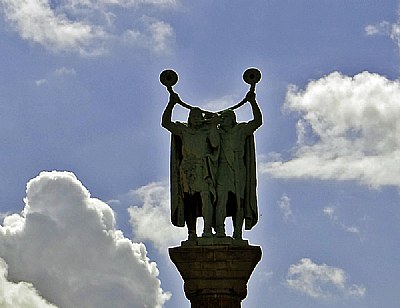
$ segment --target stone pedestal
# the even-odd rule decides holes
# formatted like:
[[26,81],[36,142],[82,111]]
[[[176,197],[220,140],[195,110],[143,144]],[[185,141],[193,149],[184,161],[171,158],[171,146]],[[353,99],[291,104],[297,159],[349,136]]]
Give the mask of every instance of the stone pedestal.
[[247,295],[247,283],[255,267],[260,260],[262,254],[260,246],[238,245],[214,245],[210,246],[200,245],[186,246],[170,248],[169,253],[171,260],[176,266],[184,281],[184,289],[186,297],[190,300],[192,308],[237,308],[241,307],[241,302]]

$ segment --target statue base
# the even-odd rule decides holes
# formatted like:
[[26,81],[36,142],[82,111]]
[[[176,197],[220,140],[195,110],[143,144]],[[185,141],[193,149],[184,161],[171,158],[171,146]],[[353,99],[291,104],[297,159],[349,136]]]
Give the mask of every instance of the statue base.
[[223,245],[244,246],[248,246],[248,241],[243,239],[235,239],[229,236],[221,237],[211,236],[213,237],[197,237],[197,238],[184,241],[180,242],[182,247],[195,246],[204,246]]
[[184,290],[186,297],[190,300],[192,308],[203,308],[207,307],[216,308],[235,308],[241,307],[241,302],[247,295],[247,283],[253,271],[257,264],[261,259],[262,252],[260,246],[240,245],[204,245],[198,244],[169,248],[169,254],[172,261],[175,265],[180,273],[184,281]]

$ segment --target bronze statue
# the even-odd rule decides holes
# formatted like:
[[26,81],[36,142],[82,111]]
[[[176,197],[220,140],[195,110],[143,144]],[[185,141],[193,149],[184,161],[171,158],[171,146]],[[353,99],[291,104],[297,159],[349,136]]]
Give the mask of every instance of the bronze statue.
[[[166,70],[161,73],[160,78],[161,83],[166,86],[170,94],[170,99],[162,117],[162,126],[172,133],[171,148],[171,172],[170,176],[171,190],[171,221],[176,226],[182,227],[187,224],[189,235],[189,240],[196,238],[196,218],[202,216],[204,220],[204,226],[203,237],[212,237],[212,226],[218,237],[225,237],[225,219],[228,215],[233,217],[234,231],[233,237],[238,240],[242,239],[243,220],[248,231],[257,223],[256,176],[255,151],[253,133],[262,123],[262,115],[255,98],[255,85],[261,78],[261,73],[255,68],[247,69],[243,76],[244,81],[251,85],[250,90],[242,101],[228,109],[218,112],[209,112],[190,105],[182,101],[172,88],[178,80],[177,74],[171,70]],[[247,102],[251,104],[254,119],[247,123],[237,123],[234,110]],[[188,123],[172,122],[171,118],[173,108],[177,103],[190,110]]]
[[247,101],[251,103],[254,119],[247,123],[237,123],[235,114],[233,110],[226,110],[221,113],[221,120],[219,125],[220,141],[220,153],[218,161],[217,182],[216,228],[216,237],[225,237],[225,227],[224,223],[226,216],[232,216],[234,228],[233,238],[238,239],[242,239],[242,232],[243,222],[244,218],[246,222],[245,226],[247,230],[251,229],[257,222],[258,218],[256,192],[256,168],[255,151],[253,133],[262,123],[262,115],[256,101],[254,92],[249,92],[246,96]]
[[[212,165],[217,163],[218,156],[217,151],[218,142],[217,123],[213,120],[207,120],[201,109],[196,107],[192,107],[182,102],[177,94],[173,92],[172,86],[167,86],[170,93],[170,99],[162,117],[162,126],[172,133],[171,154],[171,213],[172,223],[177,226],[184,226],[186,221],[189,234],[189,240],[196,238],[196,218],[202,216],[204,220],[204,226],[203,237],[212,237],[213,204],[216,200],[215,179],[215,167]],[[190,111],[187,123],[171,122],[172,110],[176,103],[190,107]],[[164,80],[162,75],[160,80]]]

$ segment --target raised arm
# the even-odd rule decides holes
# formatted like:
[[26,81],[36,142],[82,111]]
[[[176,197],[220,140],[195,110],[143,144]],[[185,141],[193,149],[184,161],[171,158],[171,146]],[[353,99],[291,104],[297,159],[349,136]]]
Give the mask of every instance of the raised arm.
[[262,114],[260,109],[257,103],[256,98],[255,92],[249,91],[246,96],[247,101],[249,102],[252,108],[253,116],[253,120],[249,121],[246,126],[247,126],[247,134],[251,134],[258,128],[262,125]]
[[163,113],[162,118],[162,124],[161,122],[162,127],[163,127],[168,130],[173,134],[181,136],[182,130],[180,126],[172,121],[172,114],[173,108],[180,100],[179,96],[175,93],[171,93],[170,95],[170,99]]

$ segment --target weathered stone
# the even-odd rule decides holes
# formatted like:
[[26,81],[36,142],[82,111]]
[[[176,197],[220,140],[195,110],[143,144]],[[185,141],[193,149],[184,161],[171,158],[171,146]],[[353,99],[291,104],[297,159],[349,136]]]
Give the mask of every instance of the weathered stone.
[[169,249],[170,258],[176,266],[184,281],[184,289],[186,297],[190,300],[192,307],[241,307],[241,302],[247,295],[247,283],[255,267],[260,260],[262,254],[260,246],[221,246],[214,245],[210,246],[188,246],[174,247]]

